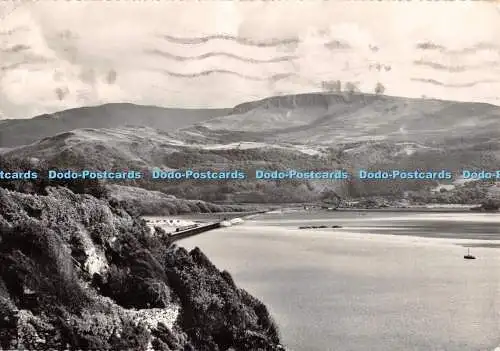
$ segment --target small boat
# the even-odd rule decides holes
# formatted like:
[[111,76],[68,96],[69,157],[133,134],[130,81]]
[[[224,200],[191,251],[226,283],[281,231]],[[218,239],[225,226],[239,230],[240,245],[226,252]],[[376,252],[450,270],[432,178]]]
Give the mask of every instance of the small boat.
[[468,250],[467,255],[464,255],[464,259],[476,259],[476,257],[470,254],[470,248],[468,248]]

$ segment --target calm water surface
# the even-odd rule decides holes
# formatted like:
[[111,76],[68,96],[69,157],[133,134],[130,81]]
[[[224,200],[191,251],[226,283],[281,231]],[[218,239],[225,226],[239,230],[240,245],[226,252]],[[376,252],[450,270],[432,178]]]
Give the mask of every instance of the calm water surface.
[[[445,351],[484,350],[493,351],[500,343],[500,249],[486,247],[500,239],[500,215],[460,213],[371,213],[333,212],[329,213],[307,213],[271,214],[260,216],[241,225],[217,230],[181,241],[179,244],[188,248],[199,246],[220,269],[226,269],[231,272],[237,284],[262,300],[269,308],[280,328],[283,342],[293,350],[313,351],[318,350],[366,350],[381,351],[400,350]],[[342,229],[298,230],[303,225],[343,225]],[[463,261],[464,245],[475,245],[471,252],[479,258],[474,261]]]

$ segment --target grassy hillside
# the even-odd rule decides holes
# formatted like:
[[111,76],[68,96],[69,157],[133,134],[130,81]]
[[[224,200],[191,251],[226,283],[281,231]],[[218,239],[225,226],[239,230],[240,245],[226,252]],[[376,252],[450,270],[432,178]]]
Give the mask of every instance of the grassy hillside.
[[0,147],[18,146],[60,133],[83,128],[114,128],[126,125],[144,126],[169,132],[182,128],[183,132],[176,135],[176,139],[183,140],[195,139],[200,143],[208,140],[223,141],[273,141],[336,145],[365,141],[409,142],[423,143],[427,146],[447,144],[452,140],[482,138],[491,139],[497,136],[500,113],[500,107],[482,103],[471,103],[425,99],[416,99],[357,93],[311,93],[272,97],[239,105],[231,109],[185,109],[163,108],[122,103],[72,109],[49,115],[44,115],[29,119],[0,121]]
[[[260,141],[279,140],[286,142],[309,142],[315,144],[340,144],[359,141],[423,142],[427,144],[440,143],[452,137],[463,137],[468,139],[483,136],[490,136],[492,131],[497,133],[500,114],[500,107],[487,104],[421,99],[415,99],[356,93],[346,94],[311,93],[305,94],[273,97],[236,106],[229,115],[212,119],[198,124],[216,135],[220,133],[248,133],[248,137],[255,139],[258,135]],[[192,129],[187,126],[186,131]]]
[[4,154],[8,158],[37,159],[46,163],[48,168],[67,169],[85,169],[116,170],[135,169],[144,171],[145,179],[124,181],[117,183],[125,186],[137,186],[170,194],[178,197],[196,200],[236,202],[290,202],[311,201],[321,198],[326,190],[341,191],[346,186],[345,182],[337,181],[309,182],[299,181],[258,181],[254,179],[230,181],[196,181],[154,180],[150,179],[150,171],[155,167],[167,169],[231,170],[240,169],[246,171],[252,179],[257,168],[280,169],[294,168],[307,170],[314,169],[332,169],[347,164],[333,147],[315,150],[294,145],[251,145],[242,149],[235,145],[211,145],[191,144],[173,139],[167,134],[148,128],[98,129],[77,130],[47,138],[27,146],[19,147]]
[[231,110],[219,109],[186,109],[164,108],[152,106],[143,106],[126,103],[109,104],[71,109],[52,114],[41,115],[30,119],[12,119],[0,121],[0,147],[10,147],[28,144],[40,139],[76,129],[85,128],[113,128],[127,125],[144,126],[170,131],[228,113]]
[[500,168],[500,107],[487,104],[420,99],[414,99],[365,94],[330,94],[312,93],[274,97],[239,105],[232,110],[231,114],[206,121],[192,127],[187,127],[173,133],[180,139],[192,139],[194,135],[207,142],[238,140],[279,144],[288,143],[299,143],[313,148],[334,147],[343,152],[350,165],[361,167],[386,168],[428,169],[443,168],[458,169],[462,167]]

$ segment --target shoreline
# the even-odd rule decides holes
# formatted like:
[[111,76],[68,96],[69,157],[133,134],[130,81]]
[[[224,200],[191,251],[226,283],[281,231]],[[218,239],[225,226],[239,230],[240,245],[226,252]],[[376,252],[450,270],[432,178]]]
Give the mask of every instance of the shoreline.
[[[244,205],[246,206],[265,209],[270,212],[286,210],[293,211],[320,211],[324,212],[341,211],[355,212],[358,211],[371,211],[376,212],[380,211],[407,212],[447,212],[461,212],[470,213],[472,208],[477,208],[481,204],[436,204],[432,203],[421,205],[395,206],[363,207],[336,207],[332,204],[322,204],[311,202],[307,202],[303,203],[248,203]],[[481,211],[487,213],[500,213],[500,211]],[[244,206],[240,203],[229,204],[231,205],[236,206]]]
[[[412,212],[416,213],[421,212],[453,212],[466,213],[477,212],[470,210],[476,206],[472,206],[468,207],[411,207],[403,208],[395,207],[373,208],[338,208],[334,211],[353,212]],[[495,213],[493,212],[487,212],[490,213]],[[488,211],[484,211],[485,213]]]
[[493,214],[500,214],[500,210],[494,211],[474,209],[478,208],[479,204],[440,204],[412,205],[405,207],[398,207],[394,206],[367,208],[358,207],[327,207],[313,203],[269,204],[253,203],[243,204],[239,203],[225,204],[213,203],[217,205],[247,207],[253,210],[240,211],[202,212],[196,212],[166,215],[162,213],[143,215],[139,216],[146,219],[150,218],[165,217],[180,219],[188,218],[194,220],[210,220],[219,219],[223,216],[229,218],[254,216],[258,216],[262,214],[272,214],[293,212],[308,213],[354,212],[378,212],[399,213],[403,212],[410,213],[470,213]]

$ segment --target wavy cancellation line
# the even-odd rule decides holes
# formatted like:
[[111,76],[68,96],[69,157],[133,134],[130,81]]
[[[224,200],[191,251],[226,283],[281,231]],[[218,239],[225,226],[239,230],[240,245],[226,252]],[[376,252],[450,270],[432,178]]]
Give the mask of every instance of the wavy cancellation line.
[[256,40],[248,38],[229,35],[223,34],[215,34],[213,35],[204,36],[196,37],[177,37],[169,35],[160,35],[160,37],[168,41],[173,43],[190,45],[203,44],[208,42],[212,40],[225,40],[237,42],[238,44],[250,46],[261,47],[273,47],[282,45],[295,44],[300,42],[298,38],[285,38],[281,39],[275,38],[268,40]]
[[185,78],[195,78],[212,75],[221,74],[237,76],[237,77],[249,80],[258,81],[270,81],[274,82],[293,77],[298,76],[294,73],[284,73],[272,75],[267,77],[263,77],[253,76],[242,74],[234,71],[226,70],[215,69],[213,70],[208,70],[195,73],[185,74],[178,73],[166,70],[158,70],[163,74],[174,77]]
[[500,67],[500,62],[489,61],[474,65],[456,65],[456,66],[441,64],[443,63],[420,59],[415,61],[414,59],[413,64],[417,66],[421,66],[430,68],[441,71],[445,71],[455,73],[465,72],[471,70],[479,70],[483,69],[487,67],[493,68]]
[[170,59],[177,61],[191,61],[207,59],[207,58],[220,56],[237,60],[244,62],[255,64],[269,63],[273,63],[286,62],[295,60],[299,57],[295,56],[284,56],[267,59],[257,59],[246,57],[241,56],[225,52],[209,52],[204,54],[193,56],[183,56],[172,54],[168,52],[156,49],[151,50],[145,50],[146,53],[160,56],[165,58]]
[[450,88],[467,88],[475,86],[480,84],[491,83],[499,83],[499,81],[495,80],[481,80],[470,82],[458,84],[452,84],[446,83],[430,78],[411,78],[411,81],[425,83],[433,85],[445,87]]
[[480,42],[472,46],[464,47],[460,49],[449,49],[443,45],[428,41],[424,42],[416,43],[416,48],[420,50],[437,51],[446,54],[457,55],[461,55],[474,53],[485,50],[488,51],[496,51],[500,50],[500,46],[494,43]]

